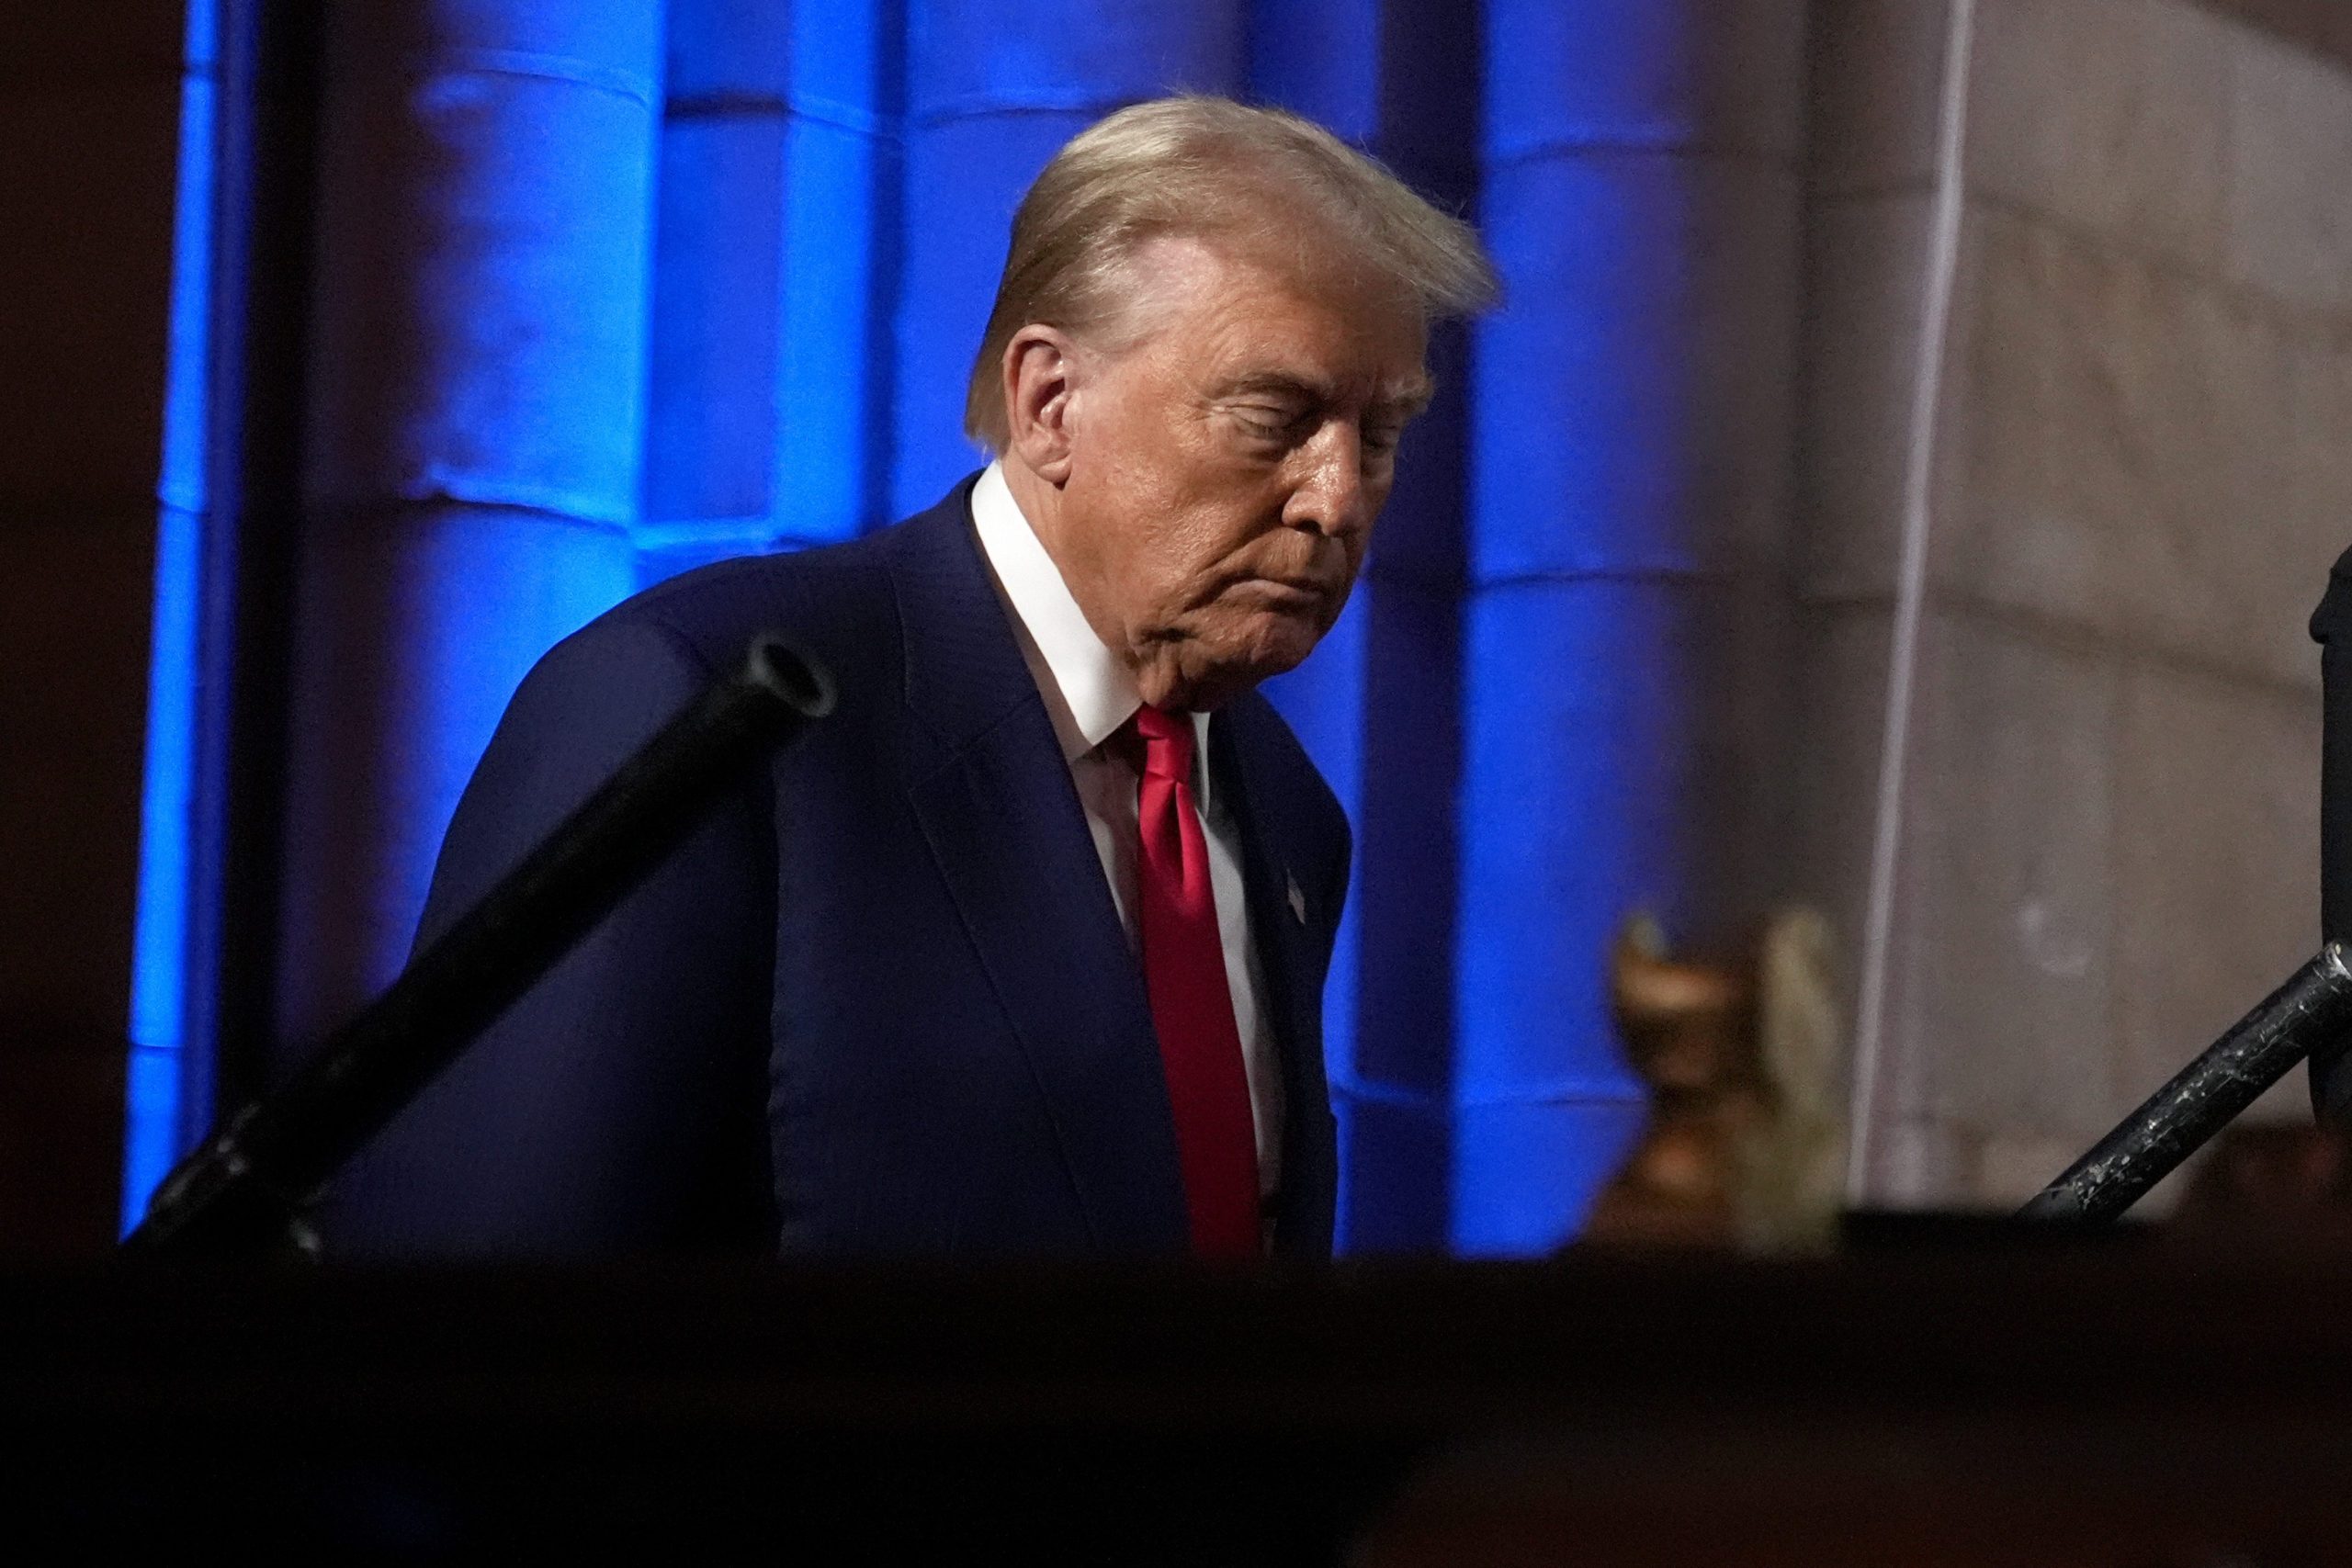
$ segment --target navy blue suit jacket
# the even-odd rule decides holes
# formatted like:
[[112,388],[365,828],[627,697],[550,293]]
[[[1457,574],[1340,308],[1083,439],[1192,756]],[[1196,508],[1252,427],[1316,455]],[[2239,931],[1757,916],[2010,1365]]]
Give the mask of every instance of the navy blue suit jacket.
[[[1170,1113],[1145,992],[1051,725],[991,582],[968,519],[969,480],[933,510],[852,545],[707,567],[639,595],[554,649],[520,687],[461,800],[438,861],[419,941],[445,928],[760,630],[785,628],[831,669],[838,709],[752,778],[692,840],[376,1141],[334,1186],[320,1219],[330,1248],[366,1256],[433,1256],[722,1248],[960,1258],[1182,1252],[1187,1228]],[[1245,879],[1288,1102],[1275,1246],[1284,1255],[1329,1255],[1337,1160],[1322,1055],[1321,993],[1346,887],[1350,837],[1340,808],[1283,720],[1253,693],[1220,709],[1211,727],[1210,765],[1245,837]]]

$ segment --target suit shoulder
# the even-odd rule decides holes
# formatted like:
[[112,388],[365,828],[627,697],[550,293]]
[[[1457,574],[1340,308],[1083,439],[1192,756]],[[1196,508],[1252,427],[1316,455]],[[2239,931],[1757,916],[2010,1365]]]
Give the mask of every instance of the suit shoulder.
[[[436,905],[476,896],[522,845],[535,840],[716,678],[737,666],[752,637],[775,630],[794,638],[830,670],[838,687],[867,688],[885,682],[897,660],[896,620],[885,575],[873,562],[876,537],[778,557],[739,558],[688,572],[638,593],[555,645],[537,660],[511,698],[471,777],[445,841],[434,895]],[[861,700],[845,704],[851,713],[876,713],[881,705]]]
[[776,630],[836,659],[842,649],[869,650],[896,635],[895,607],[882,558],[887,536],[876,535],[852,542],[775,555],[738,558],[694,570],[639,593],[591,625],[582,635],[635,629],[654,631],[695,656],[708,671],[731,666],[752,637]]
[[903,636],[895,575],[908,563],[952,554],[968,535],[969,478],[935,506],[893,525],[853,541],[772,555],[735,558],[681,574],[633,596],[582,631],[588,637],[627,625],[656,629],[711,671],[730,667],[752,637],[774,630],[791,637],[833,668],[837,676],[873,667],[899,647]]

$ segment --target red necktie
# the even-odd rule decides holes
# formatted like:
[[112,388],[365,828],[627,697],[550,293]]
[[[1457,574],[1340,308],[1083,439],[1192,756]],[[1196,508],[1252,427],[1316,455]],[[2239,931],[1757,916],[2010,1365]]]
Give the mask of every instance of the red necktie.
[[1139,805],[1138,904],[1143,967],[1173,1114],[1193,1252],[1204,1257],[1255,1257],[1261,1248],[1256,1145],[1248,1081],[1225,965],[1205,838],[1191,784],[1195,733],[1191,716],[1146,706],[1130,722],[1145,744]]

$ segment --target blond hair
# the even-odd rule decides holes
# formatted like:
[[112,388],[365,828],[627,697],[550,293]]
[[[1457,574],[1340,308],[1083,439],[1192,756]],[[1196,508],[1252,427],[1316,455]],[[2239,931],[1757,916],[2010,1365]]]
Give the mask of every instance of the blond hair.
[[1008,258],[967,389],[966,431],[974,440],[1001,452],[1010,441],[1001,367],[1009,343],[1024,325],[1039,322],[1077,333],[1096,326],[1125,302],[1119,288],[1124,264],[1146,240],[1167,233],[1199,237],[1270,230],[1317,217],[1353,263],[1396,288],[1430,320],[1471,314],[1492,304],[1498,291],[1494,270],[1469,225],[1433,208],[1377,163],[1309,120],[1281,110],[1247,107],[1221,97],[1187,95],[1138,104],[1112,114],[1068,142],[1031,186],[1014,216]]

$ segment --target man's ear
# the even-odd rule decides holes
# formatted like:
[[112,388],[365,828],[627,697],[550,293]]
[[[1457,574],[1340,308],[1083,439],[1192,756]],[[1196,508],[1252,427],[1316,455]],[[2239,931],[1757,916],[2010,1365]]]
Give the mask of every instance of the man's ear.
[[1010,453],[1042,479],[1057,486],[1067,481],[1070,471],[1072,446],[1070,424],[1074,383],[1079,374],[1075,344],[1058,329],[1035,322],[1019,330],[1007,344],[1002,367],[1004,400],[1009,429]]

